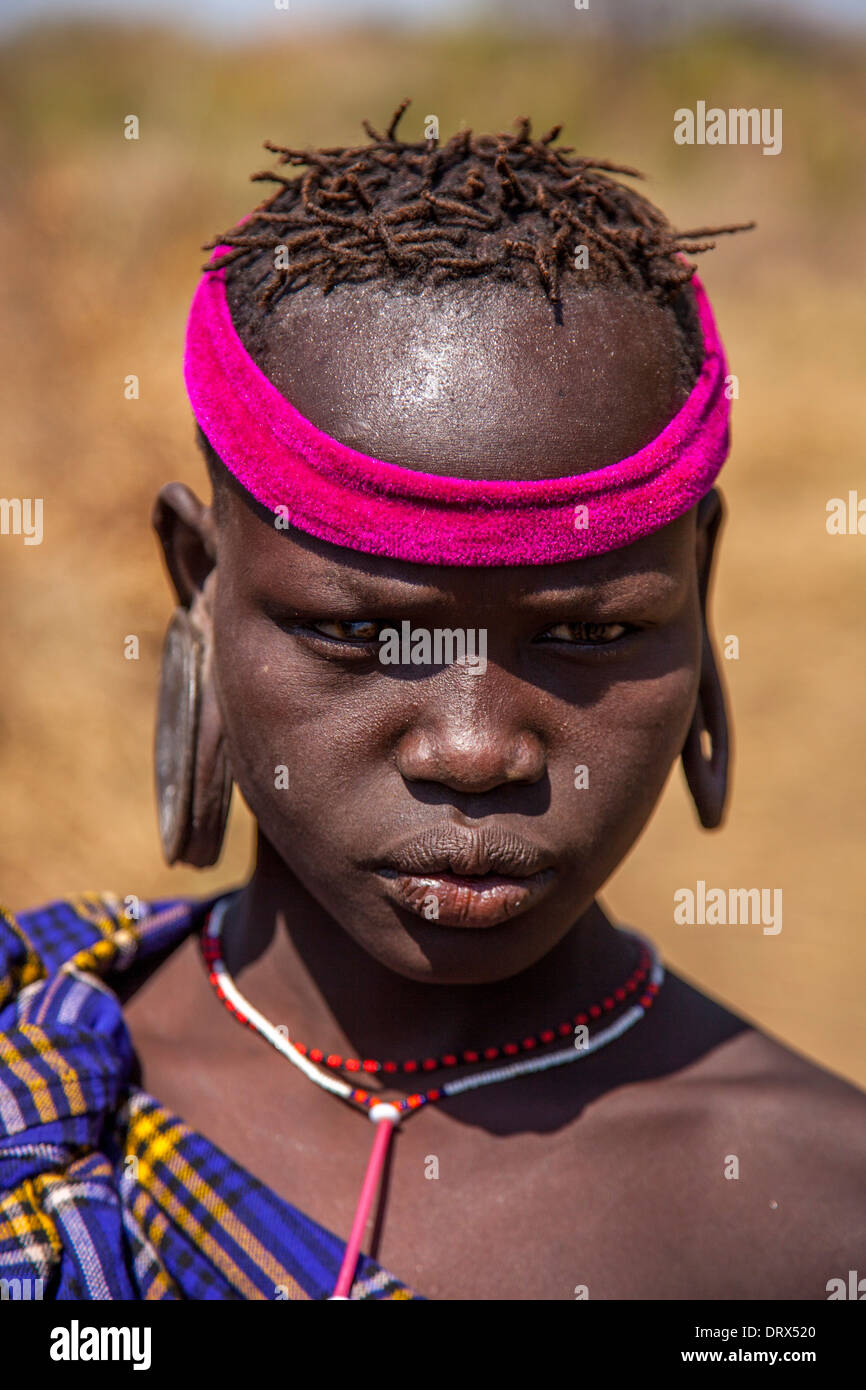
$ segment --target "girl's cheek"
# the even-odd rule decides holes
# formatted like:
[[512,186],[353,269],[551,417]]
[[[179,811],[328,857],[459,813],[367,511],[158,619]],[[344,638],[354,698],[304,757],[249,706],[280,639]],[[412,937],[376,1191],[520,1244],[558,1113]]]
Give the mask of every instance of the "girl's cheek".
[[572,762],[575,788],[583,787],[588,795],[580,803],[599,832],[609,833],[615,825],[626,827],[645,823],[660,794],[671,767],[683,745],[693,713],[698,675],[688,666],[656,677],[619,682],[583,713],[572,727],[570,747],[560,755],[567,768],[559,780],[568,789]]

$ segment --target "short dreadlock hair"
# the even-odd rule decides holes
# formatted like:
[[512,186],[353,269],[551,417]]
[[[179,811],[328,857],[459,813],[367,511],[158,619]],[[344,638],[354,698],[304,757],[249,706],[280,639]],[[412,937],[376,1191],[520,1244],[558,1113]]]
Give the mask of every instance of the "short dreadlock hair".
[[[313,284],[327,294],[335,285],[368,281],[426,283],[482,276],[541,288],[558,312],[561,285],[567,280],[581,288],[611,287],[652,299],[674,311],[680,330],[680,375],[688,390],[701,368],[703,346],[693,295],[683,292],[696,269],[684,257],[713,248],[712,237],[749,228],[753,223],[677,232],[655,206],[610,174],[643,178],[637,170],[599,159],[573,156],[573,148],[554,145],[562,126],[532,139],[530,119],[518,119],[515,134],[476,135],[465,129],[440,146],[437,137],[414,143],[397,139],[397,127],[410,101],[402,101],[383,134],[364,121],[369,145],[299,150],[264,142],[282,164],[307,170],[293,177],[277,171],[254,172],[250,179],[278,183],[278,190],[244,221],[203,247],[230,246],[204,268],[227,267],[227,292],[235,326],[253,357],[261,345],[273,304],[288,292]],[[575,249],[586,246],[588,270],[575,269]]]

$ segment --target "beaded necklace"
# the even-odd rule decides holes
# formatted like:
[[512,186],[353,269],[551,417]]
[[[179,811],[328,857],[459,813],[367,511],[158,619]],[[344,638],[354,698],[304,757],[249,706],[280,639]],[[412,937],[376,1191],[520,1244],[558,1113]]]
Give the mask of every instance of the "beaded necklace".
[[[201,947],[211,985],[230,1014],[261,1036],[319,1086],[342,1099],[358,1110],[366,1113],[377,1129],[338,1279],[329,1300],[348,1300],[372,1203],[378,1188],[392,1133],[404,1118],[422,1107],[463,1092],[574,1062],[606,1046],[634,1026],[652,1005],[664,979],[664,970],[654,945],[634,931],[627,934],[642,945],[640,963],[623,985],[602,1001],[575,1015],[575,1024],[584,1026],[627,1002],[646,980],[639,998],[616,1019],[563,1050],[549,1051],[546,1044],[573,1031],[574,1024],[566,1023],[515,1044],[462,1053],[460,1059],[453,1053],[421,1062],[383,1063],[369,1059],[345,1059],[292,1041],[254,1008],[239,991],[222,958],[220,941],[225,917],[234,895],[228,895],[213,906],[201,933]],[[440,1086],[387,1102],[331,1073],[340,1069],[385,1072],[443,1069],[503,1055],[514,1056],[522,1050],[536,1055],[443,1082]],[[322,1060],[331,1071],[321,1071],[316,1062]]]

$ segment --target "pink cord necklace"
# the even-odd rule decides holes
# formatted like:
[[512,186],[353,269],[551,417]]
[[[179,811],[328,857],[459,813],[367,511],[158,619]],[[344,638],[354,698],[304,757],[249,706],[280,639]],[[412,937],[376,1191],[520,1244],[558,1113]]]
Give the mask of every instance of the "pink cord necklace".
[[[582,1021],[611,1011],[603,1006],[632,999],[641,981],[646,980],[642,994],[612,1022],[589,1035],[585,1042],[554,1051],[541,1051],[524,1059],[445,1081],[441,1086],[386,1102],[317,1067],[310,1058],[308,1049],[292,1041],[254,1008],[238,990],[222,958],[220,942],[225,917],[234,895],[229,895],[213,906],[201,934],[201,946],[210,981],[221,1001],[234,1017],[261,1036],[319,1086],[367,1114],[377,1128],[345,1252],[331,1300],[349,1300],[366,1224],[379,1185],[393,1131],[404,1118],[428,1104],[474,1089],[577,1061],[620,1037],[643,1017],[652,1005],[664,979],[664,970],[654,945],[634,931],[627,933],[643,946],[642,963],[629,979],[633,989],[620,988],[600,1005],[594,1005],[574,1017]],[[561,1030],[545,1029],[537,1036],[554,1035]],[[385,1070],[384,1064],[375,1063],[375,1070]],[[485,1049],[497,1055],[501,1049]],[[455,1065],[450,1059],[441,1065]]]

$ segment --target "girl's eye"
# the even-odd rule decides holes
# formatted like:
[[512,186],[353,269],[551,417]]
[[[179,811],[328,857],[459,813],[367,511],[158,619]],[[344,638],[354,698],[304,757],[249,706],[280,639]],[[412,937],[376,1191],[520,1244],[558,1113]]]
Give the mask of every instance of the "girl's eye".
[[602,645],[616,641],[630,630],[626,624],[614,623],[572,622],[574,623],[559,623],[546,630],[543,637],[559,641],[587,645]]
[[323,620],[309,623],[310,628],[322,635],[338,641],[354,641],[360,643],[378,642],[381,624],[375,621],[359,620]]

